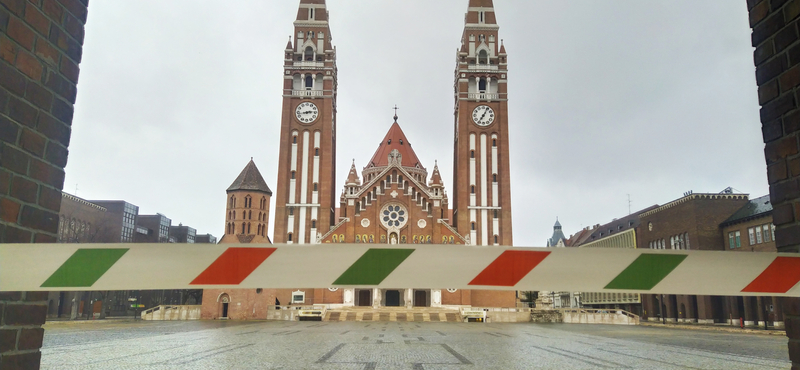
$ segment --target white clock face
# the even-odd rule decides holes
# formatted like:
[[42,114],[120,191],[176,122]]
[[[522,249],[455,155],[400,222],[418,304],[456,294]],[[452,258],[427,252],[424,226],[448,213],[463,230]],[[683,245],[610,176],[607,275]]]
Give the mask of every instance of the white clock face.
[[316,120],[319,114],[319,110],[315,104],[310,102],[303,102],[297,106],[296,111],[296,118],[301,122],[306,123],[310,123]]
[[492,108],[488,106],[484,105],[480,105],[474,109],[472,114],[472,118],[475,123],[480,126],[488,126],[493,122],[495,118],[495,114]]

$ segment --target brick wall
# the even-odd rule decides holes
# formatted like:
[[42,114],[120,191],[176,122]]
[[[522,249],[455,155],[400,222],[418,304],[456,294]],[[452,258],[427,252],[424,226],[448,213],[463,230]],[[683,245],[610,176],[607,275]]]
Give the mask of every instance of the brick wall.
[[[20,243],[55,242],[67,154],[81,57],[88,0],[0,0],[0,243]],[[0,294],[0,369],[38,369],[43,331],[40,326],[45,321],[47,293],[16,292]]]
[[[752,36],[752,44],[755,48],[754,57],[759,102],[761,106],[760,117],[765,148],[765,155],[774,222],[776,226],[776,248],[782,252],[797,252],[800,245],[800,160],[798,139],[800,130],[800,113],[797,94],[800,83],[800,49],[799,32],[800,0],[747,0]],[[784,306],[790,357],[793,362],[793,369],[800,369],[800,299],[784,299]]]

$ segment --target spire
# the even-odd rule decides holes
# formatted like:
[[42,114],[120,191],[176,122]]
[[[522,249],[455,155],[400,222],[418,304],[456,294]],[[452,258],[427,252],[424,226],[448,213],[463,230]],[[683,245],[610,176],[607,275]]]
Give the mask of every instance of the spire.
[[493,7],[493,0],[470,0],[466,17],[466,23],[470,24],[474,24],[497,25]]
[[[327,21],[327,12],[326,7],[325,0],[301,0],[296,20],[299,21]],[[314,8],[314,12],[309,12],[307,9]]]
[[289,38],[286,48],[286,50],[292,50],[293,48],[292,43],[292,39],[290,35]]
[[358,176],[354,161],[354,158],[345,184],[346,185],[360,185],[360,180]]
[[392,125],[370,161],[367,165],[382,166],[389,166],[388,156],[393,150],[397,150],[402,157],[402,166],[407,167],[418,167],[424,169],[402,130],[396,120]]
[[444,185],[441,176],[440,172],[438,168],[438,160],[437,160],[434,167],[429,186],[442,186]]
[[272,195],[272,191],[271,191],[251,158],[250,162],[245,167],[236,179],[227,190],[227,192],[242,190],[246,190],[263,192]]
[[504,41],[505,40],[501,39],[501,44],[499,54],[503,55],[506,54],[507,54],[504,45]]
[[563,228],[562,227],[562,226],[558,220],[558,217],[554,225],[554,230],[559,229]]

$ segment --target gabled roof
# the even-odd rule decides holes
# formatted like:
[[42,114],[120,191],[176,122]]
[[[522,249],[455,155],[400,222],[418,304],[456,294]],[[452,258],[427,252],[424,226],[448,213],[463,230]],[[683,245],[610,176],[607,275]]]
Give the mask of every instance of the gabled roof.
[[769,194],[758,198],[752,199],[722,223],[721,226],[728,225],[749,220],[766,216],[772,211],[772,207]]
[[393,150],[397,150],[402,156],[402,166],[407,167],[418,167],[424,169],[402,130],[396,120],[392,125],[370,161],[367,167],[374,166],[379,167],[389,165],[388,156]]
[[245,167],[236,179],[228,188],[227,192],[242,190],[255,191],[260,191],[272,195],[272,192],[267,185],[252,159]]

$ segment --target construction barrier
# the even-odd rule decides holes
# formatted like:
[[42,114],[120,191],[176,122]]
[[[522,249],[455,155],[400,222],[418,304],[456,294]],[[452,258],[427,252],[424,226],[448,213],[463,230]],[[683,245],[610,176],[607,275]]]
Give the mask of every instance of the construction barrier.
[[794,254],[634,249],[552,248],[517,248],[484,246],[403,244],[399,245],[349,244],[282,245],[124,244],[0,244],[0,291],[178,289],[217,288],[307,288],[342,287],[490,289],[536,291],[540,290],[700,295],[800,296],[800,256]]

